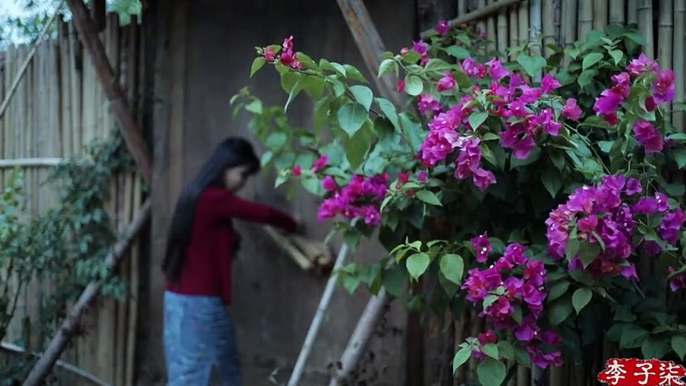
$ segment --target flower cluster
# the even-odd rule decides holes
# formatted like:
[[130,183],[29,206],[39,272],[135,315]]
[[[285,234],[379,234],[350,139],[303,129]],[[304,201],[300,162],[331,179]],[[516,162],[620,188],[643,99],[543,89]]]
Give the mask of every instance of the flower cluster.
[[[560,352],[543,352],[541,345],[556,345],[559,341],[559,337],[554,331],[544,331],[536,324],[543,311],[543,306],[547,293],[544,286],[546,279],[546,271],[542,262],[525,257],[526,247],[513,243],[507,247],[503,256],[490,267],[483,270],[476,268],[470,270],[464,284],[461,288],[467,291],[466,299],[475,305],[482,304],[484,309],[478,316],[483,317],[497,329],[507,329],[513,331],[516,339],[522,343],[537,366],[544,368],[549,364],[561,365],[561,356]],[[485,235],[472,239],[478,261],[487,261],[483,258],[491,248]],[[481,343],[493,343],[494,335],[488,333],[479,339]]]
[[[676,292],[680,290],[686,289],[686,274],[678,274],[669,281],[669,284],[671,291]],[[666,274],[670,275],[674,272],[676,271],[673,267],[669,267]]]
[[[655,80],[651,85],[652,95],[646,98],[644,106],[648,112],[654,111],[659,103],[669,103],[675,98],[675,74],[670,70],[660,71],[657,63],[648,59],[645,54],[641,54],[638,58],[631,61],[626,67],[626,71],[613,76],[614,86],[602,92],[597,98],[593,108],[597,115],[601,115],[610,125],[617,125],[619,121],[618,111],[630,94],[632,83],[632,77],[634,80],[644,75],[655,75]],[[663,148],[663,140],[657,129],[650,122],[643,120],[638,120],[633,127],[635,138],[644,148],[647,153],[660,152]]]
[[302,69],[302,64],[298,58],[298,54],[293,51],[293,36],[289,36],[291,37],[286,38],[282,44],[281,54],[277,56],[277,53],[273,47],[267,47],[263,50],[263,54],[267,62],[272,63],[278,61],[285,66],[298,70]]
[[325,178],[322,182],[323,187],[330,192],[330,197],[324,200],[320,206],[318,212],[318,219],[321,221],[334,218],[339,214],[348,220],[352,220],[358,218],[362,218],[367,225],[374,226],[380,225],[381,221],[381,216],[379,210],[380,203],[384,198],[388,189],[388,184],[390,180],[390,176],[386,174],[379,175],[369,178],[358,174],[353,176],[350,182],[344,188],[339,188],[333,178],[329,176]]
[[[622,176],[606,176],[597,187],[585,186],[576,190],[566,203],[553,210],[546,221],[549,255],[559,260],[565,257],[568,245],[572,239],[601,247],[586,269],[596,277],[607,275],[612,277],[620,275],[630,279],[638,280],[634,263],[627,259],[640,247],[649,256],[653,256],[663,251],[663,247],[654,240],[641,241],[639,245],[632,245],[639,215],[651,216],[658,214],[663,216],[659,231],[660,235],[664,241],[672,245],[677,243],[678,232],[686,218],[680,208],[671,209],[666,195],[659,192],[653,197],[642,197],[634,204],[630,206],[626,201],[642,192],[640,182],[634,178],[627,179]],[[569,269],[584,269],[579,255],[569,256]]]
[[[455,161],[456,168],[455,177],[462,180],[472,176],[474,184],[482,191],[496,182],[495,175],[480,166],[482,153],[478,131],[485,127],[473,128],[470,123],[470,116],[474,113],[487,112],[489,116],[497,117],[503,122],[504,129],[500,134],[502,147],[513,151],[514,158],[527,159],[536,145],[536,138],[542,133],[557,137],[562,126],[560,115],[572,120],[578,120],[582,112],[574,99],[568,99],[562,110],[557,112],[546,102],[554,98],[550,95],[562,85],[549,74],[542,79],[540,87],[533,87],[528,84],[518,75],[507,70],[497,58],[483,64],[474,62],[470,57],[460,63],[461,71],[471,78],[483,79],[489,76],[492,81],[489,87],[483,90],[476,86],[454,106],[446,110],[432,94],[419,95],[418,108],[423,114],[434,117],[429,126],[429,132],[419,152],[419,160],[427,167],[433,167],[446,160],[458,149],[459,153]],[[441,93],[449,92],[455,88],[457,83],[452,73],[447,72],[436,82],[436,92]],[[476,107],[476,100],[489,100],[482,110]],[[510,78],[507,86],[502,81],[506,78]]]

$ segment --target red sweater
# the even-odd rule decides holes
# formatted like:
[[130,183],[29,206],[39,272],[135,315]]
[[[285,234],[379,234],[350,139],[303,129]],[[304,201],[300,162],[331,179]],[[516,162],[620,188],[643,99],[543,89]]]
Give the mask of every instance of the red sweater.
[[213,187],[207,189],[199,198],[195,212],[192,236],[186,251],[186,258],[179,282],[175,285],[167,282],[166,289],[172,292],[189,295],[216,296],[221,297],[226,304],[230,304],[231,297],[233,249],[236,241],[236,235],[232,223],[232,218],[268,224],[293,232],[297,227],[296,221],[289,215],[274,208],[243,199],[225,189]]

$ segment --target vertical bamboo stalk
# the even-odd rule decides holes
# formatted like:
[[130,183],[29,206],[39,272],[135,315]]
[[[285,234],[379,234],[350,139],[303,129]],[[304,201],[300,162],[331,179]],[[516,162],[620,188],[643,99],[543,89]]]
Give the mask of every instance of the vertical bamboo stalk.
[[593,29],[603,31],[608,22],[608,4],[607,0],[593,0]]
[[638,0],[638,6],[637,10],[639,30],[642,35],[648,44],[644,48],[644,52],[648,58],[653,59],[655,58],[654,46],[653,23],[653,15],[652,0]]
[[505,53],[508,45],[508,18],[506,9],[503,9],[498,12],[497,21],[497,48],[501,53]]
[[81,61],[78,61],[78,54],[80,51],[80,45],[74,29],[73,23],[69,23],[68,27],[69,51],[69,60],[68,64],[70,87],[71,101],[71,119],[72,145],[71,147],[73,155],[81,154],[81,150],[83,141],[82,108],[82,71],[77,71],[77,63],[80,68]]
[[640,0],[628,0],[626,1],[627,7],[627,23],[630,24],[634,24],[638,23],[638,1]]
[[[531,48],[531,54],[535,56],[540,56],[542,53],[541,47],[535,44],[539,37],[539,35],[542,31],[541,8],[541,0],[529,0],[529,11],[530,25],[529,42],[534,43]],[[533,76],[533,82],[540,82],[542,75],[541,71]]]
[[625,9],[626,1],[622,0],[610,0],[610,11],[609,20],[610,24],[625,24]]
[[[510,48],[517,47],[519,44],[519,37],[518,30],[519,32],[518,21],[518,6],[513,6],[509,8],[509,44]],[[516,60],[516,53],[515,55],[511,55],[510,60],[512,61]]]
[[518,12],[518,31],[519,45],[523,45],[527,43],[529,39],[529,27],[530,29],[529,20],[529,2],[530,1],[526,0],[519,3]]
[[[491,53],[496,50],[496,39],[497,41],[496,32],[496,20],[495,16],[489,16],[486,21],[486,35],[489,42],[488,49]],[[487,2],[488,4],[495,3],[496,0],[488,0]]]
[[[658,62],[661,70],[672,69],[673,65],[673,60],[672,55],[674,48],[673,43],[674,21],[674,0],[660,0],[659,17],[658,44]],[[670,103],[665,106],[665,118],[668,122],[672,122],[672,104]],[[681,40],[681,46],[683,47],[685,41]],[[684,83],[683,78],[680,83]],[[678,75],[684,75],[682,73]]]
[[587,38],[587,34],[592,30],[593,26],[593,0],[579,0],[578,32],[578,40],[584,40]]
[[466,14],[467,12],[467,0],[457,0],[457,16],[462,16]]
[[[674,35],[673,42],[681,42],[681,44],[673,45],[674,55],[673,69],[677,76],[686,76],[686,65],[684,47],[683,42],[686,42],[686,0],[674,0]],[[678,111],[673,114],[673,124],[678,132],[683,132],[686,128],[686,114],[682,111]],[[675,99],[676,103],[685,103],[686,83],[683,79],[681,81],[677,81],[675,85],[676,91],[676,95]]]
[[517,370],[516,379],[517,377],[517,385],[520,386],[529,386],[531,381],[530,380],[530,369],[520,366],[519,366]]
[[[477,22],[477,31],[481,34],[487,36],[487,26],[486,21],[482,18],[480,18]],[[477,8],[480,9],[484,8],[486,5],[486,0],[478,0],[477,3]]]
[[554,5],[552,0],[540,0],[542,7],[541,11],[542,27],[542,33],[544,49],[544,54],[547,59],[552,55],[554,51],[547,45],[555,43],[555,20]]
[[[459,345],[465,341],[466,337],[466,325],[469,318],[470,313],[468,307],[463,307],[458,322],[455,327],[454,349],[456,353],[460,349]],[[459,386],[466,382],[465,369],[466,365],[464,365],[458,369],[455,375],[454,382],[454,386]]]

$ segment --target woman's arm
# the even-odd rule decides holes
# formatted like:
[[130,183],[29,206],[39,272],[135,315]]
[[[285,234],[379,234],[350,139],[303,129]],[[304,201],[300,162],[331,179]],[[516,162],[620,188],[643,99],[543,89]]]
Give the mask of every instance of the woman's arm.
[[251,201],[243,199],[232,193],[223,189],[208,189],[203,196],[205,208],[208,214],[217,218],[235,218],[248,221],[267,224],[284,229],[289,232],[296,232],[298,224],[292,216],[278,209]]

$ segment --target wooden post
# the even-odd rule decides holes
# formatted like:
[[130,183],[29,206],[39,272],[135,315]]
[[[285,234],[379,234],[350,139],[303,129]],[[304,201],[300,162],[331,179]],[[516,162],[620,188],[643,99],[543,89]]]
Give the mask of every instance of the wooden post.
[[[78,329],[81,319],[98,295],[102,286],[102,282],[91,282],[80,296],[69,314],[65,319],[50,343],[25,380],[22,386],[38,386],[50,372],[70,340]],[[105,265],[108,270],[114,269],[125,255],[131,243],[150,217],[150,202],[146,201],[142,204],[140,209],[127,228],[124,236],[118,240],[112,251],[106,258]]]
[[339,6],[356,43],[381,95],[388,99],[398,107],[403,103],[399,93],[394,91],[395,86],[391,77],[384,76],[379,78],[377,75],[380,64],[380,58],[385,49],[383,42],[362,0],[336,0]]
[[106,0],[91,0],[91,11],[93,20],[97,31],[100,32],[104,31],[106,27],[107,17]]
[[95,25],[89,16],[88,10],[82,0],[65,0],[73,16],[73,21],[80,39],[89,52],[92,62],[114,115],[119,125],[125,141],[142,177],[146,183],[150,184],[152,180],[152,163],[150,153],[144,140],[138,124],[127,102],[126,97],[115,75],[99,37]]

